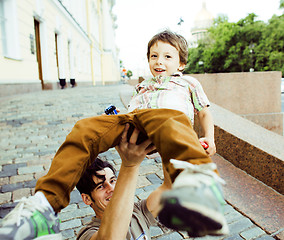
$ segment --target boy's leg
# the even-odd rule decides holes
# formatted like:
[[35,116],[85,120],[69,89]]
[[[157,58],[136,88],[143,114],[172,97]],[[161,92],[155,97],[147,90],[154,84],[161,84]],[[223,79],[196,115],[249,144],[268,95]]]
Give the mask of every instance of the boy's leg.
[[126,113],[119,115],[105,115],[84,119],[77,122],[68,136],[67,136],[65,141],[58,150],[53,160],[48,173],[37,181],[35,191],[42,191],[56,213],[69,204],[70,194],[79,180],[82,174],[85,170],[97,156],[100,153],[106,151],[110,148],[116,146],[119,142],[119,138],[124,128],[124,124],[128,121],[129,117]]
[[147,134],[156,147],[162,158],[163,163],[171,176],[172,182],[177,175],[178,171],[170,164],[170,159],[180,160],[189,162],[193,164],[203,164],[212,162],[201,145],[189,119],[185,114],[179,111],[168,109],[147,109],[145,110],[140,110],[135,113],[134,122],[141,132],[142,131],[147,132]]
[[[178,230],[187,231],[191,237],[200,237],[208,234],[213,235],[222,235],[228,233],[228,228],[223,213],[223,207],[225,203],[219,182],[221,180],[216,173],[215,165],[208,156],[199,142],[198,138],[190,123],[188,117],[181,112],[167,109],[159,109],[155,110],[143,110],[138,112],[135,117],[143,127],[161,155],[163,163],[168,171],[173,182],[173,189],[162,194],[162,209],[159,214],[159,218],[162,223],[168,227]],[[170,159],[177,159],[173,161]]]

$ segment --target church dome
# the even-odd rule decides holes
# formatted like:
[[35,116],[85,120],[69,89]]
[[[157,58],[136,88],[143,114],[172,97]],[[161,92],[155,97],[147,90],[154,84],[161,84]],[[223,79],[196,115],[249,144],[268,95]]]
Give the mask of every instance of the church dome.
[[205,0],[202,5],[202,8],[196,16],[194,22],[194,29],[206,29],[212,26],[214,18],[212,14],[206,9],[206,5]]

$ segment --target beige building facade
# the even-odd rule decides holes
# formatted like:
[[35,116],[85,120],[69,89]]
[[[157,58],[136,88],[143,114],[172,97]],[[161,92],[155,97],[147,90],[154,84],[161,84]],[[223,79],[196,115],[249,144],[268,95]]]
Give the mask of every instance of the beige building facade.
[[115,17],[112,13],[112,8],[116,0],[27,0],[23,1],[17,0],[0,0],[0,80],[0,97],[8,93],[25,92],[43,89],[53,89],[78,85],[86,85],[107,84],[119,81],[119,63],[115,41]]

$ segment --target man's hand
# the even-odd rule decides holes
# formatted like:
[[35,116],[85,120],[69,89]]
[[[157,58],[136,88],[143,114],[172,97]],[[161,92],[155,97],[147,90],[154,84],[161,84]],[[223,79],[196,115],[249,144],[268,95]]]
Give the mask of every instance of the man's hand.
[[155,146],[151,145],[152,142],[148,139],[136,146],[136,142],[139,134],[139,130],[135,129],[134,130],[130,138],[129,142],[127,142],[127,133],[129,128],[129,124],[126,124],[125,128],[121,136],[121,139],[119,144],[115,147],[119,154],[122,160],[122,164],[127,167],[130,167],[140,165],[141,163],[145,158],[147,154],[154,150],[155,150]]

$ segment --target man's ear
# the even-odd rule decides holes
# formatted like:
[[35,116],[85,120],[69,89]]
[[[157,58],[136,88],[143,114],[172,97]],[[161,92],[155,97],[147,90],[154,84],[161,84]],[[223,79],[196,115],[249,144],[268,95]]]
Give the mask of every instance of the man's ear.
[[92,203],[91,197],[87,194],[83,193],[81,195],[83,202],[87,205],[91,205]]

